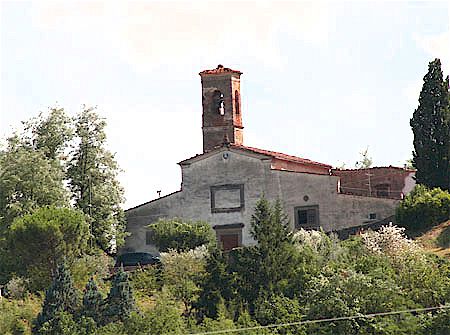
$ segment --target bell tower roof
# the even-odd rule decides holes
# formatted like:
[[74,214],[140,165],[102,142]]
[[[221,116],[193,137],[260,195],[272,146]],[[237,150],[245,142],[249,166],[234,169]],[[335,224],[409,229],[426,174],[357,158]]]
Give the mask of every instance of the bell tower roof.
[[242,72],[237,70],[234,70],[230,68],[225,67],[221,64],[220,64],[214,69],[201,71],[201,72],[198,74],[202,76],[203,75],[228,74],[228,73],[233,74],[233,73],[238,75],[242,74]]

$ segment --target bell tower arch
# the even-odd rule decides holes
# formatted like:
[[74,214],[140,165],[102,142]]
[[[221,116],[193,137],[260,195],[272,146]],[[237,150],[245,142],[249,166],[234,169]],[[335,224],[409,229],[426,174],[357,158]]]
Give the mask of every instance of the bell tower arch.
[[201,77],[202,91],[202,106],[203,110],[202,117],[203,145],[203,152],[207,152],[222,144],[226,137],[230,143],[239,144],[243,144],[242,108],[241,104],[240,83],[240,76],[242,72],[226,68],[222,65],[218,65],[216,69],[203,71],[199,73]]

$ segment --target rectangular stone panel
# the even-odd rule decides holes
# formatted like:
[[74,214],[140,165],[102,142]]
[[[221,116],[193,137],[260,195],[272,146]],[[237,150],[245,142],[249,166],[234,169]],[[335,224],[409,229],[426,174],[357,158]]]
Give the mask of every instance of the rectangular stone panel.
[[244,184],[228,184],[226,185],[213,186],[210,188],[211,196],[211,209],[212,213],[226,212],[230,212],[239,211],[244,208]]

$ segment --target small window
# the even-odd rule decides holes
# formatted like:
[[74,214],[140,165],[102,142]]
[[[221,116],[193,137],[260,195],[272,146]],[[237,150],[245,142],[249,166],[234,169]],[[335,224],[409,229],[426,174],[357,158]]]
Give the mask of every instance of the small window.
[[153,231],[151,230],[147,230],[146,233],[146,245],[152,245],[154,243],[153,240]]
[[235,90],[235,110],[237,115],[241,114],[240,113],[240,102],[239,91],[237,90]]
[[301,228],[306,229],[317,229],[319,226],[319,206],[305,206],[301,207],[295,207],[295,220],[296,230]]
[[377,218],[377,217],[376,213],[369,213],[369,216],[368,216],[370,220],[376,220]]

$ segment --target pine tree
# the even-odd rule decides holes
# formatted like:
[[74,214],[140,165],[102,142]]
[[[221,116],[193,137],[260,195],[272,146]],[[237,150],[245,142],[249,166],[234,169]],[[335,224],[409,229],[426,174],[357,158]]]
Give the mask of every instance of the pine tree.
[[106,300],[103,316],[103,323],[105,324],[111,322],[119,321],[123,321],[130,317],[130,313],[136,309],[131,286],[129,282],[128,274],[121,267],[114,277],[110,291]]
[[86,285],[83,298],[83,304],[82,315],[86,317],[90,317],[91,318],[98,323],[101,321],[102,312],[103,298],[93,278],[91,277]]
[[449,78],[443,79],[443,73],[441,69],[441,63],[439,59],[436,59],[429,63],[428,72],[425,76],[423,86],[420,95],[418,108],[416,109],[410,122],[414,135],[413,165],[417,170],[416,175],[416,179],[419,184],[423,184],[431,188],[438,187],[446,190],[450,190],[450,111],[449,88]]
[[47,322],[51,322],[58,313],[65,312],[72,314],[75,312],[78,306],[78,299],[69,270],[67,268],[64,262],[58,266],[55,276],[51,285],[46,292],[42,310],[37,317],[34,327],[34,333],[38,333],[40,328]]

